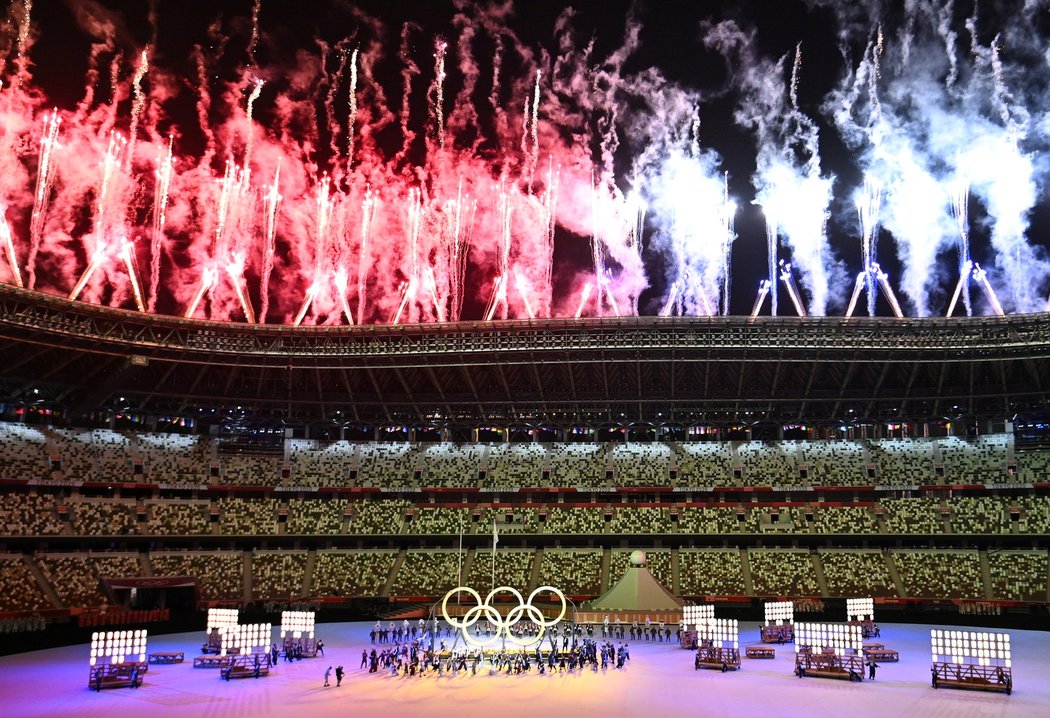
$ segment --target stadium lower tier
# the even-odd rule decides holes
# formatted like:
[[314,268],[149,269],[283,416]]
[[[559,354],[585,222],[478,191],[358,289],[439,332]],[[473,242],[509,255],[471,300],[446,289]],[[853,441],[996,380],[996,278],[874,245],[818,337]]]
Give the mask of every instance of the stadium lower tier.
[[[114,589],[124,579],[154,579],[152,585],[165,585],[164,578],[180,578],[167,583],[193,590],[195,602],[242,604],[254,601],[341,600],[380,598],[399,600],[433,600],[458,585],[506,585],[530,590],[541,584],[555,585],[577,600],[600,595],[628,571],[629,549],[500,548],[494,553],[489,549],[381,549],[109,551],[66,553],[0,554],[0,612],[28,612],[99,607],[121,603]],[[1026,550],[685,548],[647,550],[647,566],[656,578],[677,595],[689,598],[720,597],[776,597],[803,598],[870,596],[877,598],[1045,603],[1049,601],[1050,553],[1045,549]]]
[[494,494],[484,503],[475,496],[454,503],[438,494],[412,500],[378,494],[334,493],[318,498],[296,498],[292,492],[271,491],[249,497],[229,495],[235,491],[200,491],[185,495],[175,491],[126,490],[119,494],[106,490],[20,484],[0,493],[0,526],[7,537],[324,536],[486,536],[496,528],[500,534],[526,537],[580,535],[615,537],[627,535],[720,536],[991,536],[1038,537],[1050,534],[1050,496],[1045,488],[1014,491],[1005,496],[978,489],[968,495],[952,495],[936,490],[917,492],[918,496],[897,499],[894,491],[865,491],[837,493],[791,492],[775,502],[755,492],[736,501],[719,501],[710,494],[681,494],[682,501],[635,503],[631,494],[536,494],[533,501],[503,502]]

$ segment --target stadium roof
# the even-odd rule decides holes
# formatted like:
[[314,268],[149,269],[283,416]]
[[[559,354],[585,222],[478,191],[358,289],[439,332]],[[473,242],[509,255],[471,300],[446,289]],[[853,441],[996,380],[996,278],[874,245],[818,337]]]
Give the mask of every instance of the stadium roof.
[[288,327],[204,322],[106,308],[0,285],[0,400],[15,403],[43,399],[76,414],[113,406],[118,395],[129,408],[157,414],[187,412],[199,408],[240,409],[262,419],[450,426],[616,424],[712,424],[732,422],[839,422],[1005,417],[1050,405],[1050,317],[1045,314],[949,319],[742,317],[644,317],[356,327]]

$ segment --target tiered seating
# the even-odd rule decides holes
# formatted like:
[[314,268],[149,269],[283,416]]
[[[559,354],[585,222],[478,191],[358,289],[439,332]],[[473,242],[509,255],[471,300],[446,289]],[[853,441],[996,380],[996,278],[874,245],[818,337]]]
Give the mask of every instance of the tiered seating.
[[680,595],[687,596],[741,596],[747,593],[743,576],[740,554],[737,549],[727,549],[693,550],[681,549],[678,554],[679,563]]
[[670,526],[667,509],[660,507],[619,507],[614,513],[614,517],[610,524],[610,532],[618,534],[641,534],[664,533],[670,531]]
[[943,525],[940,512],[941,503],[938,499],[924,498],[906,498],[880,502],[884,511],[883,518],[885,532],[900,534],[939,534],[943,532]]
[[[411,534],[448,535],[459,535],[461,531],[466,534],[472,534],[475,529],[474,523],[471,518],[471,510],[466,507],[434,507],[422,506],[405,525],[405,530]],[[491,532],[491,520],[488,525]]]
[[480,459],[483,449],[482,445],[474,444],[463,445],[445,442],[425,446],[418,458],[425,470],[422,475],[423,486],[434,487],[472,487],[477,485],[478,472]]
[[796,443],[799,449],[801,462],[805,465],[807,474],[806,482],[813,485],[854,486],[868,485],[873,482],[867,477],[866,462],[863,443],[850,441],[806,441]]
[[1050,451],[1038,450],[1018,450],[1015,455],[1017,463],[1018,476],[1016,480],[1028,483],[1050,483]]
[[134,504],[109,500],[101,501],[85,501],[71,502],[71,522],[75,533],[79,535],[102,536],[114,536],[137,533],[137,522]]
[[795,597],[820,595],[820,590],[812,560],[808,551],[803,550],[775,549],[771,550],[749,549],[748,555],[755,595],[762,596],[780,596]]
[[[535,553],[531,550],[500,549],[495,554],[495,586],[510,586],[520,591],[527,597],[530,586]],[[493,555],[491,549],[478,549],[474,555],[465,584],[472,587],[484,596],[486,591],[482,589],[489,586],[493,579]],[[542,584],[545,579],[541,574],[540,581]]]
[[892,579],[888,572],[883,554],[876,550],[821,550],[820,557],[829,596],[846,597],[893,597],[898,595]]
[[715,506],[701,508],[687,507],[679,512],[679,532],[709,535],[716,535],[734,533],[755,533],[759,530],[757,516],[748,511],[744,511],[744,521],[739,520],[737,508],[732,507]]
[[[645,550],[646,560],[645,566],[657,581],[669,590],[673,591],[672,551],[658,550]],[[609,572],[609,587],[614,586],[625,574],[630,566],[630,557],[631,551],[613,550],[610,555]]]
[[343,534],[342,526],[344,510],[346,505],[344,501],[335,499],[310,499],[308,500],[289,500],[288,505],[288,511],[286,529],[287,534]]
[[1048,581],[1048,554],[1045,550],[1031,551],[989,551],[987,555],[990,573],[992,597],[1001,600],[1047,602]]
[[489,507],[482,512],[480,520],[474,523],[473,532],[479,535],[491,534],[493,522],[495,522],[501,535],[508,534],[526,534],[550,532],[539,520],[539,513],[535,507],[505,506],[507,507]]
[[432,551],[407,551],[404,560],[391,586],[390,595],[395,596],[440,597],[458,585],[459,551],[436,550]]
[[218,479],[209,479],[213,448],[207,438],[170,434],[142,433],[137,436],[138,448],[142,456],[145,475],[149,481],[159,483],[182,484],[197,484],[218,483]]
[[370,501],[363,501],[354,505],[354,514],[348,532],[355,534],[395,534],[400,533],[404,520],[404,513],[412,505],[407,501],[388,501],[384,502]]
[[380,550],[363,552],[355,551],[331,550],[333,551],[317,551],[315,562],[311,595],[318,596],[357,597],[375,597],[380,596],[396,560],[399,552]]
[[955,598],[978,599],[984,598],[979,557],[976,551],[923,550],[919,551],[894,551],[893,556],[906,596],[924,598]]
[[1020,510],[1019,530],[1023,533],[1032,533],[1045,534],[1050,533],[1050,497],[1032,497],[1019,497],[1015,502]]
[[678,459],[678,478],[675,485],[701,487],[727,485],[733,485],[734,462],[731,445],[727,443],[684,443],[674,445]]
[[0,611],[22,611],[46,609],[52,608],[51,603],[20,555],[0,555]]
[[518,486],[540,486],[543,468],[549,465],[548,451],[546,445],[534,443],[532,444],[501,444],[490,446],[488,450],[488,468],[485,485],[493,487]]
[[361,446],[361,465],[358,476],[367,486],[400,487],[410,488],[419,484],[413,480],[413,473],[422,468],[420,456],[422,449],[419,445],[407,443],[374,443]]
[[600,593],[601,583],[601,552],[593,550],[569,550],[547,549],[542,552],[539,574],[539,583],[558,587],[566,596],[595,596]]
[[812,514],[815,520],[808,526],[809,533],[830,534],[878,533],[878,526],[874,513],[869,507],[857,506],[841,506],[837,507],[819,507],[813,510]]
[[735,449],[742,468],[742,477],[732,483],[755,486],[794,485],[800,484],[796,458],[793,446],[773,442],[753,441],[739,444]]
[[591,443],[555,443],[550,445],[550,455],[551,485],[567,487],[598,487],[606,485],[605,477],[607,468],[606,455],[603,445]]
[[18,423],[0,422],[0,479],[19,480],[28,480],[48,478],[52,472],[46,449],[46,437],[40,429]]
[[609,460],[614,466],[615,483],[619,486],[670,486],[669,472],[673,454],[669,445],[664,443],[624,443],[614,445],[609,454]]
[[1008,442],[1006,434],[994,434],[968,440],[956,437],[941,438],[937,441],[944,472],[943,482],[952,484],[1001,483],[1008,479],[1006,470]]
[[23,535],[36,536],[61,534],[64,526],[56,513],[54,497],[48,495],[40,496],[29,494],[15,493],[11,494],[0,494],[0,535],[18,536]]
[[884,439],[868,442],[868,450],[876,472],[876,478],[868,482],[882,485],[908,485],[929,484],[935,481],[933,462],[933,446],[930,441],[919,439]]
[[604,513],[600,505],[593,508],[567,507],[551,506],[547,511],[547,517],[544,532],[552,534],[570,534],[579,535],[604,533],[605,529]]
[[155,576],[193,576],[197,577],[202,599],[207,601],[226,600],[241,600],[244,594],[243,553],[231,551],[210,551],[208,552],[153,552],[149,556]]
[[276,511],[278,502],[274,499],[256,499],[248,500],[236,498],[220,498],[215,502],[215,506],[219,511],[219,530],[222,534],[235,535],[277,534],[277,520]]
[[141,575],[138,554],[121,553],[90,554],[86,553],[73,555],[45,554],[37,554],[36,563],[65,606],[70,608],[99,606],[107,603],[107,597],[102,593],[100,579],[104,577],[131,577]]
[[92,481],[97,477],[97,465],[92,450],[90,432],[68,429],[48,427],[46,432],[54,453],[61,462],[62,477],[67,480]]
[[159,501],[149,502],[145,532],[150,535],[206,535],[211,533],[208,506],[207,502]]
[[100,480],[119,482],[131,481],[133,477],[132,441],[122,433],[104,429],[95,429],[88,433],[96,462],[97,470],[96,478]]
[[1003,500],[995,497],[956,497],[948,500],[948,505],[951,510],[950,520],[952,533],[961,534],[983,534],[1010,533],[1011,529],[1006,504]]
[[287,441],[292,480],[294,484],[308,486],[344,486],[349,484],[349,477],[355,461],[355,445],[345,441],[338,441],[325,444],[313,440],[291,439]]
[[251,556],[252,584],[252,596],[257,599],[272,599],[302,597],[304,589],[306,564],[308,555],[305,551],[276,551],[272,552],[254,552]]
[[258,486],[275,486],[280,484],[280,471],[281,459],[273,456],[265,455],[246,455],[227,455],[222,457],[220,471],[222,484]]

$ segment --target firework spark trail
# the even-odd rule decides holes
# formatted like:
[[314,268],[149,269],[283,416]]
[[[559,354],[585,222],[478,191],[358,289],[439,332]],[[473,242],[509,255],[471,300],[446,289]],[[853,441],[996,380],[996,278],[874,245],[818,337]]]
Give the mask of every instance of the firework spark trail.
[[405,23],[402,27],[401,35],[400,56],[402,63],[401,77],[402,81],[402,95],[399,116],[402,141],[402,146],[394,161],[395,167],[408,154],[417,134],[412,128],[411,121],[411,102],[413,78],[421,73],[418,66],[411,57],[411,36],[417,29],[413,23]]
[[258,99],[261,93],[264,83],[261,79],[256,79],[252,85],[252,90],[248,98],[246,108],[245,133],[245,149],[243,163],[243,167],[250,168],[251,164],[255,133],[253,119],[254,104]]
[[22,0],[22,12],[18,20],[17,42],[16,49],[16,87],[21,87],[28,83],[29,78],[28,61],[28,49],[30,36],[32,12],[33,5],[32,0]]
[[354,162],[355,134],[355,126],[357,121],[358,107],[357,93],[358,75],[358,57],[359,49],[355,47],[350,58],[350,75],[348,95],[348,113],[346,134],[347,138],[346,160],[347,172],[352,169]]
[[147,310],[152,313],[156,311],[157,300],[160,284],[161,259],[167,208],[174,164],[173,157],[173,137],[169,137],[167,149],[159,154],[154,172],[154,192],[153,215],[150,251],[150,280]]
[[282,198],[279,190],[280,178],[280,161],[277,162],[272,183],[266,188],[263,196],[264,218],[264,235],[263,264],[260,282],[260,295],[261,299],[259,317],[260,323],[265,323],[269,311],[270,295],[270,281],[276,249],[276,237],[278,213]]
[[969,183],[959,180],[950,189],[950,201],[952,216],[955,221],[959,240],[959,283],[948,309],[947,316],[951,316],[961,293],[967,316],[972,316],[972,310],[968,279],[972,263],[970,259],[969,240]]
[[140,60],[135,72],[132,82],[133,101],[132,105],[130,125],[128,136],[128,149],[126,157],[127,166],[124,171],[129,170],[134,160],[134,151],[138,136],[140,119],[146,99],[142,89],[142,82],[149,69],[149,49],[148,45],[140,54]]
[[39,252],[52,191],[53,179],[53,153],[57,146],[58,135],[61,124],[61,118],[56,107],[51,113],[45,115],[43,131],[39,146],[36,187],[30,225],[30,249],[27,261],[28,288],[33,289],[36,282],[36,261]]
[[357,286],[358,290],[358,303],[357,307],[359,324],[365,324],[367,304],[367,278],[370,265],[369,257],[371,249],[369,240],[377,209],[378,202],[376,197],[370,189],[366,191],[365,198],[362,204]]
[[440,36],[435,42],[435,70],[434,83],[431,90],[432,98],[431,108],[434,124],[434,132],[440,149],[445,150],[444,84],[446,79],[445,64],[445,59],[447,44]]
[[869,316],[875,316],[876,288],[875,283],[876,279],[873,267],[877,266],[877,235],[882,199],[882,185],[871,176],[866,176],[862,191],[858,195],[856,201],[858,216],[861,226],[862,262],[865,287],[867,294],[867,307]]
[[765,216],[767,247],[767,265],[771,316],[777,316],[778,312],[777,272],[778,252],[778,223],[776,214],[772,206],[763,206]]
[[255,53],[260,33],[259,26],[259,18],[261,10],[261,0],[253,0],[251,15],[251,32],[247,48],[247,52],[251,66],[255,67],[257,64]]
[[23,282],[18,264],[18,260],[9,224],[6,215],[7,208],[0,204],[0,242],[2,242],[10,270],[14,278],[16,286],[23,287]]

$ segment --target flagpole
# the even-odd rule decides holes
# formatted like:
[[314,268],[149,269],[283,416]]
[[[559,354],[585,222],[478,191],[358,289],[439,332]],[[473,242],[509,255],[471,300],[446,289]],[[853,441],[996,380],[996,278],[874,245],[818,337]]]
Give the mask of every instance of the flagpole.
[[492,567],[490,591],[494,589],[494,579],[495,565],[496,547],[498,543],[498,533],[495,519],[495,515],[493,515],[493,538],[492,561]]
[[[458,568],[458,586],[464,586],[463,565],[463,542],[464,520],[463,514],[461,512],[461,518],[459,536],[459,555],[458,559],[459,563]],[[457,604],[459,604],[462,592],[457,590]]]

